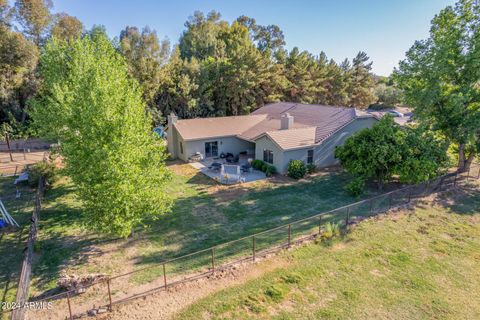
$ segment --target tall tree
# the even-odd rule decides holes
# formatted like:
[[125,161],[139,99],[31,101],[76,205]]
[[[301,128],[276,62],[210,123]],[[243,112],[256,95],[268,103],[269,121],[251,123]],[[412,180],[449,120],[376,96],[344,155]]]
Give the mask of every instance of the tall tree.
[[166,148],[151,134],[151,119],[146,112],[138,83],[128,75],[128,66],[107,37],[98,32],[93,39],[89,36],[69,42],[54,39],[48,42],[41,57],[40,70],[43,80],[42,90],[37,98],[32,101],[34,122],[43,136],[55,139],[60,142],[60,152],[64,159],[67,171],[77,187],[77,192],[85,207],[86,223],[95,229],[125,237],[129,235],[135,227],[144,224],[169,210],[172,202],[163,189],[170,174],[165,166]]
[[6,2],[0,3],[1,20],[0,26],[0,122],[8,122],[18,132],[20,124],[24,122],[26,118],[26,101],[32,95],[35,90],[36,84],[36,79],[34,71],[36,67],[38,58],[38,49],[33,43],[29,41],[20,33],[12,30],[10,24],[10,17],[11,9]]
[[53,6],[52,0],[16,0],[15,5],[15,11],[17,20],[23,29],[22,32],[38,46],[42,43],[52,19],[52,16],[50,11]]
[[58,39],[67,40],[73,40],[81,37],[84,32],[84,27],[81,21],[75,17],[69,15],[65,13],[59,13],[54,16],[54,23],[51,29],[51,36],[52,36]]
[[282,50],[285,43],[283,31],[276,25],[270,25],[266,26],[258,25],[255,19],[243,15],[236,19],[238,20],[236,21],[245,26],[249,30],[251,37],[256,44],[258,49],[262,52],[270,52],[273,54],[278,51]]
[[432,19],[429,38],[421,41],[416,41],[406,54],[406,59],[400,62],[399,69],[395,71],[395,78],[404,91],[406,102],[413,107],[416,115],[426,124],[430,125],[432,129],[441,132],[445,137],[458,146],[458,166],[460,170],[468,169],[475,156],[480,152],[480,5],[478,1],[468,0],[461,0],[454,7],[448,6]]
[[366,53],[361,51],[357,55],[352,61],[352,66],[350,74],[351,77],[348,90],[350,99],[349,103],[351,107],[361,108],[365,108],[375,101],[374,88],[374,80],[371,72],[372,62],[369,62],[369,58]]
[[170,44],[168,40],[163,40],[160,44],[156,32],[145,26],[141,33],[136,27],[127,27],[120,33],[120,38],[119,49],[122,55],[126,58],[129,68],[130,74],[137,79],[142,87],[144,100],[146,101],[148,108],[157,124],[160,120],[162,115],[158,111],[155,99],[159,88],[162,75],[162,68],[168,61],[170,50]]

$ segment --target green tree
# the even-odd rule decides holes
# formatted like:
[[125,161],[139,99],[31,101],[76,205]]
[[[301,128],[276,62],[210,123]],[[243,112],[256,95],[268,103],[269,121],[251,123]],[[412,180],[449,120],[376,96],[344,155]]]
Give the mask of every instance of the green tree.
[[66,40],[70,41],[81,37],[84,32],[84,27],[81,21],[76,18],[65,13],[59,13],[54,16],[54,23],[51,29],[51,36],[52,36],[58,39]]
[[141,91],[136,81],[129,77],[127,64],[106,36],[98,32],[93,39],[89,36],[69,42],[54,39],[48,42],[41,57],[40,70],[44,82],[39,96],[32,101],[34,122],[43,136],[56,139],[60,142],[60,153],[64,158],[67,171],[76,185],[79,198],[83,201],[87,224],[96,230],[127,237],[136,226],[144,224],[170,209],[171,201],[164,191],[165,184],[169,177],[169,172],[165,166],[166,148],[151,134],[151,119],[145,111],[145,106],[141,97]]
[[0,118],[0,122],[9,122],[17,131],[20,125],[26,121],[27,111],[26,100],[32,96],[36,89],[37,80],[35,74],[35,70],[38,59],[38,50],[36,46],[25,38],[21,33],[13,31],[7,24],[0,24]]
[[468,0],[461,0],[454,7],[448,6],[432,19],[429,38],[421,41],[416,41],[406,54],[406,59],[400,62],[399,68],[395,72],[395,78],[399,85],[404,91],[407,104],[413,107],[415,113],[423,123],[430,125],[432,129],[440,132],[444,137],[458,146],[458,169],[467,171],[471,163],[480,150],[480,6],[478,1]]
[[336,148],[336,157],[340,160],[343,167],[355,176],[365,179],[373,179],[377,181],[378,188],[382,189],[385,182],[391,180],[394,175],[399,175],[400,181],[408,183],[416,183],[430,179],[443,172],[448,163],[447,146],[436,138],[432,133],[421,129],[403,128],[396,124],[391,116],[386,116],[371,128],[365,129],[348,138],[343,146]]
[[52,21],[52,16],[50,11],[53,6],[52,0],[15,0],[15,12],[18,23],[22,26],[24,34],[38,46],[41,44]]
[[161,114],[158,109],[155,101],[163,74],[162,69],[168,60],[170,51],[170,44],[168,40],[163,40],[160,44],[156,32],[145,26],[141,33],[136,27],[126,27],[121,33],[119,47],[121,54],[125,57],[128,64],[130,74],[141,84],[143,91],[143,97],[147,104],[148,108],[154,119],[155,123],[160,122]]
[[375,101],[374,91],[374,80],[371,72],[372,62],[369,62],[369,58],[366,53],[361,51],[357,55],[352,61],[352,66],[349,74],[351,78],[349,84],[348,90],[349,98],[349,105],[358,108],[365,108]]

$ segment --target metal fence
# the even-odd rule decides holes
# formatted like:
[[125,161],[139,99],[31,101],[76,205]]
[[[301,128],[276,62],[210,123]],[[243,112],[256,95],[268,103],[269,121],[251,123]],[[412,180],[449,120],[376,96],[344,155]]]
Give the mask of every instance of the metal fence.
[[113,306],[191,281],[212,275],[242,261],[254,261],[271,253],[318,236],[327,223],[338,223],[343,229],[361,220],[408,204],[413,200],[437,192],[443,191],[466,184],[469,180],[480,179],[480,165],[474,163],[468,172],[454,172],[420,184],[406,187],[389,192],[364,200],[283,225],[242,238],[199,251],[151,265],[134,271],[110,277],[76,289],[43,298],[34,299],[34,303],[44,305],[53,302],[54,310],[29,310],[29,316],[33,318],[53,318],[55,314],[60,318],[66,317],[71,319],[111,311]]

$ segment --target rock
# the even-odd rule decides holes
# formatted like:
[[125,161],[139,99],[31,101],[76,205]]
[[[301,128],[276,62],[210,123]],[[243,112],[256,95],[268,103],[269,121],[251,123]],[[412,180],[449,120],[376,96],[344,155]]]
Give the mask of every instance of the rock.
[[98,309],[97,313],[100,314],[105,313],[109,310],[108,309],[107,307],[102,307]]
[[96,309],[92,309],[88,311],[87,314],[89,316],[95,316],[97,315],[97,311]]

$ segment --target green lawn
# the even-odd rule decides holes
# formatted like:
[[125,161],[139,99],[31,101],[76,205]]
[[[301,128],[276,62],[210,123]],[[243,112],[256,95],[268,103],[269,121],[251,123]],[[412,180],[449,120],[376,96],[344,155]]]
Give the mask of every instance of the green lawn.
[[[322,174],[299,183],[285,178],[257,182],[252,185],[229,187],[218,186],[210,179],[199,173],[187,164],[171,166],[175,174],[167,190],[176,200],[172,212],[151,223],[150,229],[137,231],[133,238],[126,240],[109,238],[84,229],[81,205],[75,197],[75,188],[64,176],[46,193],[42,208],[39,237],[35,247],[36,257],[34,265],[31,294],[52,293],[58,278],[62,272],[82,274],[100,272],[114,275],[156,264],[161,261],[236,239],[292,221],[341,206],[356,201],[347,195],[343,188],[348,180],[346,175],[334,172]],[[11,301],[15,293],[11,280],[20,267],[21,257],[19,253],[24,247],[26,232],[4,236],[0,243],[2,255],[1,263],[5,268],[0,281],[6,301]],[[209,265],[210,252],[189,260],[167,265],[169,274]],[[235,254],[250,252],[251,240],[217,251],[219,263]],[[161,275],[161,268],[156,267],[134,275],[128,281],[134,285],[150,282]],[[286,230],[263,238],[259,237],[257,245],[260,249],[278,241],[285,242]],[[13,216],[26,226],[31,213],[31,206],[24,210],[12,211]],[[0,180],[0,188],[8,194],[14,194],[10,179]],[[303,226],[294,233],[313,226]],[[15,200],[23,205],[27,199]]]
[[[0,183],[0,197],[8,211],[21,226],[16,232],[6,233],[0,233],[0,301],[14,301],[16,292],[19,274],[23,257],[22,253],[25,246],[28,234],[30,219],[32,214],[34,202],[34,191],[26,187],[20,187],[21,194],[20,198],[16,199],[16,191],[13,178],[1,178]],[[1,317],[1,309],[0,311],[0,319]]]
[[180,319],[374,319],[480,319],[480,313],[480,275],[480,191],[476,190],[460,195],[445,194],[433,207],[426,203],[419,204],[414,214],[399,214],[382,219],[365,221],[356,227],[344,238],[331,245],[312,244],[284,253],[277,258],[282,268],[265,274],[244,284],[223,290],[197,302],[176,316]]

